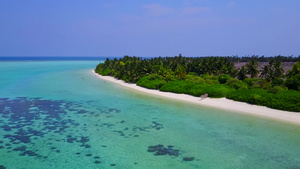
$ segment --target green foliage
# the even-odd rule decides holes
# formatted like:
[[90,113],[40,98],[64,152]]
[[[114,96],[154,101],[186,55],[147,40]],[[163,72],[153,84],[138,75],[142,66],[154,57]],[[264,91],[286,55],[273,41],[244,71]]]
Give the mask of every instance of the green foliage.
[[226,83],[226,85],[228,85],[233,88],[236,89],[241,89],[239,88],[243,89],[247,89],[248,87],[247,83],[244,82],[240,80],[234,78],[230,78]]
[[242,81],[246,83],[250,86],[254,85],[253,84],[256,80],[256,79],[247,78]]
[[229,93],[227,96],[228,99],[232,99],[232,100],[245,102],[258,105],[266,106],[272,108],[283,110],[300,112],[300,101],[299,103],[300,97],[300,92],[291,90],[289,91],[283,90],[276,93],[270,93],[266,91],[268,90],[258,89],[240,89]]
[[263,105],[261,103],[263,100],[262,96],[258,94],[255,94],[251,95],[249,102],[253,104],[259,105]]
[[203,84],[207,82],[202,78],[196,75],[189,75],[191,74],[187,75],[185,80],[196,84]]
[[282,78],[284,75],[284,71],[281,64],[281,61],[277,60],[276,60],[274,64],[272,66],[274,70],[274,79],[273,77],[272,81],[276,78]]
[[128,75],[125,74],[119,79],[123,80],[128,83],[129,82],[130,82]]
[[210,85],[204,84],[200,85],[194,85],[189,91],[188,89],[188,93],[185,94],[188,94],[199,97],[200,96],[206,94],[208,92],[207,89],[209,86]]
[[[250,103],[254,103],[252,102],[254,97],[257,98],[259,94],[260,95],[263,95],[261,94],[265,92],[265,90],[261,89],[238,89],[240,90],[236,90],[232,92],[227,95],[227,98],[237,101],[245,102]],[[254,96],[255,95],[257,96]]]
[[107,68],[103,70],[102,73],[103,76],[109,76],[111,72],[112,71],[108,68]]
[[[95,72],[104,75],[109,75],[131,83],[137,83],[137,85],[152,89],[159,89],[163,91],[178,93],[183,93],[198,96],[208,93],[208,97],[226,97],[234,100],[246,102],[253,104],[262,105],[278,109],[294,111],[299,111],[300,107],[299,103],[300,97],[300,87],[300,62],[298,61],[289,72],[285,83],[282,77],[283,71],[281,67],[281,60],[293,60],[293,58],[287,58],[279,56],[268,58],[254,56],[250,58],[248,57],[239,58],[235,57],[207,57],[191,58],[179,56],[161,58],[163,57],[145,59],[134,57],[125,56],[119,59],[107,60],[96,67]],[[254,79],[258,74],[258,60],[269,61],[269,65],[265,67],[261,74],[262,79]],[[233,61],[249,61],[249,63],[242,67],[238,71],[234,68]],[[247,78],[246,73],[250,74],[251,78]],[[287,87],[294,90],[286,90]],[[236,76],[237,79],[231,78]]]
[[223,74],[219,76],[218,79],[218,80],[220,84],[224,84],[228,81],[227,80],[231,78],[231,76],[227,74]]
[[177,77],[177,79],[185,79],[186,77],[186,68],[184,66],[178,65],[176,71],[175,69],[175,73]]
[[300,61],[297,61],[293,66],[291,70],[289,71],[288,72],[287,77],[291,77],[296,75],[299,74],[300,74]]
[[229,86],[221,84],[212,85],[204,84],[196,84],[188,81],[176,80],[177,81],[172,81],[165,84],[160,88],[160,91],[171,92],[175,93],[188,94],[195,96],[200,96],[204,94],[208,93],[208,96],[211,97],[217,98],[226,97],[231,90],[232,90]]
[[[260,78],[264,78],[265,79],[269,82],[273,82],[276,79],[282,78],[283,76],[284,71],[281,65],[281,62],[278,60],[274,61],[276,60],[271,60],[268,65],[264,66],[264,67],[260,75]],[[278,83],[278,80],[277,81]]]
[[300,97],[300,91],[291,90],[287,90],[285,91],[281,91],[272,96],[266,99],[269,99],[267,107],[275,108],[283,110],[293,111],[300,112],[300,101],[299,103]]
[[280,86],[275,86],[271,88],[267,91],[270,93],[277,93],[281,91],[282,91],[286,90],[282,87]]
[[247,73],[250,74],[251,78],[253,78],[257,77],[258,73],[259,73],[258,68],[258,62],[253,60],[249,60],[249,61],[245,66]]
[[189,58],[185,64],[187,69],[187,73],[190,72],[194,72],[198,74],[196,75],[206,74],[213,75],[228,74],[233,75],[235,72],[236,71],[233,63],[229,57],[200,57],[198,58]]
[[291,77],[286,80],[285,84],[289,89],[298,90],[300,91],[300,73],[296,75]]
[[179,93],[190,93],[191,88],[192,88],[197,84],[195,84],[191,82],[180,80],[174,80],[176,81],[172,81],[165,84],[160,88],[160,91],[170,92]]
[[288,78],[287,79],[285,83],[286,86],[290,89],[296,90],[300,90],[300,62],[298,61],[297,63],[293,65],[292,70],[289,71],[287,75]]
[[151,74],[147,76],[144,76],[137,81],[137,85],[140,86],[151,89],[158,89],[166,83],[166,82],[161,75],[153,74]]
[[209,97],[218,98],[226,97],[233,89],[232,89],[226,85],[222,84],[214,84],[216,85],[211,85],[208,89],[207,87],[207,92]]
[[245,82],[249,87],[250,88],[256,88],[269,89],[271,86],[272,85],[265,80],[263,79],[255,79],[247,78],[242,81]]
[[207,84],[220,84],[220,82],[218,80],[218,76],[212,76],[208,74],[205,74],[200,76],[201,77],[205,80]]
[[242,80],[246,79],[247,78],[247,74],[246,76],[247,72],[245,66],[242,66],[238,71],[237,75],[237,79]]
[[189,72],[187,75],[197,76],[197,73],[193,72]]
[[272,85],[275,86],[283,86],[284,84],[284,80],[280,78],[274,78],[272,82]]
[[158,74],[162,76],[163,76],[163,80],[168,81],[166,82],[170,81],[175,80],[175,74],[171,69],[167,69],[161,66],[159,70],[158,69]]

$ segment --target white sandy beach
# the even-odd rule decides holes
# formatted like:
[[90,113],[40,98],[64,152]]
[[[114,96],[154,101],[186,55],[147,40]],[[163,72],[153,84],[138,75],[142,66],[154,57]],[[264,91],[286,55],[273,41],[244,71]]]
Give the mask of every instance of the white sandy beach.
[[231,100],[224,98],[217,99],[213,98],[206,98],[202,100],[200,97],[191,96],[191,95],[171,93],[169,92],[162,92],[157,90],[149,89],[138,86],[135,84],[130,84],[123,81],[110,76],[103,76],[96,73],[92,69],[92,73],[99,78],[103,80],[109,81],[118,84],[135,90],[153,95],[174,99],[187,102],[199,104],[200,105],[229,110],[237,112],[249,114],[263,117],[287,122],[295,124],[300,125],[300,113],[295,112],[291,112],[273,109],[262,106],[253,105],[246,103]]

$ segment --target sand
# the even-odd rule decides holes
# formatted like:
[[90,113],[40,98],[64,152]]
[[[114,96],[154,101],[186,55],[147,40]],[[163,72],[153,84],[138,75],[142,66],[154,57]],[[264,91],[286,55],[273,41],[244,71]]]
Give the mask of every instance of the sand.
[[228,110],[240,113],[243,113],[257,116],[286,122],[294,124],[300,125],[300,113],[294,112],[285,111],[273,109],[262,106],[252,105],[247,103],[235,101],[224,98],[217,99],[215,98],[210,98],[200,99],[202,98],[184,94],[179,94],[167,92],[162,92],[158,90],[149,89],[138,86],[134,84],[127,83],[121,80],[117,80],[116,78],[109,76],[103,76],[96,73],[92,69],[92,73],[99,78],[103,80],[115,83],[138,91],[152,95],[183,101],[200,105],[205,106]]

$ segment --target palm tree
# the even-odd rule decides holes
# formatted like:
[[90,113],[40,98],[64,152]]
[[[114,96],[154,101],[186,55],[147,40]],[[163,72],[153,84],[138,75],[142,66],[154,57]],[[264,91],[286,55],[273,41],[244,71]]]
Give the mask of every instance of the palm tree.
[[270,60],[269,64],[265,66],[264,67],[260,75],[260,78],[264,78],[265,79],[269,82],[275,81],[273,80],[276,79],[283,77],[283,73],[284,71],[281,65],[281,61],[277,60],[276,61],[274,60]]
[[262,78],[266,79],[268,77],[269,71],[269,65],[268,65],[264,66],[264,67],[259,77]]
[[245,66],[242,66],[238,72],[237,77],[239,80],[243,80],[247,78],[246,73],[246,71]]
[[289,70],[287,76],[290,77],[294,76],[300,73],[300,62],[298,62],[300,61],[296,62],[293,66],[291,70]]
[[178,65],[178,66],[175,72],[177,76],[178,79],[185,79],[186,77],[186,68],[184,66]]
[[283,77],[283,75],[284,71],[282,67],[281,62],[280,60],[276,60],[275,64],[274,65],[274,73],[277,78],[279,78]]
[[252,78],[258,77],[257,76],[259,72],[258,68],[257,70],[258,66],[258,62],[257,62],[253,60],[249,60],[249,61],[245,66],[247,73],[250,74],[251,79]]

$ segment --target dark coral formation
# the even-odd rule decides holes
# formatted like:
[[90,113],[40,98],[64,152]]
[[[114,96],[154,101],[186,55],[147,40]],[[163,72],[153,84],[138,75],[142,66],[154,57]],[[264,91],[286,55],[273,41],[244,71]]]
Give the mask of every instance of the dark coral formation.
[[[20,156],[28,156],[40,158],[49,158],[40,154],[38,147],[35,147],[35,140],[42,139],[47,135],[64,135],[67,129],[72,128],[79,127],[83,130],[87,129],[86,124],[82,125],[74,121],[67,113],[71,112],[79,115],[88,114],[92,115],[96,113],[94,112],[85,111],[83,106],[77,103],[61,100],[47,100],[40,98],[33,98],[19,97],[14,99],[0,98],[0,131],[2,128],[3,135],[0,139],[0,149],[12,149],[6,153],[18,152]],[[57,147],[53,146],[53,143],[58,142],[65,142],[77,145],[84,148],[92,148],[88,143],[90,139],[88,136],[83,136],[79,129],[75,132],[66,136],[66,138],[54,139],[48,140],[49,149],[56,153],[61,153],[61,150],[58,150]],[[120,113],[120,110],[116,109],[111,109],[107,110],[100,110],[99,113]],[[80,155],[81,153],[77,151],[76,155]]]
[[[180,155],[180,150],[174,149],[172,148],[175,146],[169,145],[170,146],[165,146],[161,144],[157,144],[159,145],[149,146],[147,151],[151,153],[154,153],[155,156],[160,156],[167,155],[177,157]],[[183,157],[183,161],[192,161],[196,158],[192,157]]]
[[[102,118],[110,118],[116,116],[121,113],[121,110],[114,108],[98,108],[92,109],[85,107],[85,103],[80,103],[63,100],[49,100],[41,98],[34,98],[20,97],[11,99],[5,98],[0,98],[0,131],[3,133],[0,138],[0,149],[6,149],[8,153],[16,153],[21,159],[24,156],[42,160],[49,158],[48,155],[54,153],[63,155],[66,153],[63,148],[60,148],[60,145],[67,144],[71,144],[80,150],[73,152],[74,156],[82,158],[91,158],[91,163],[98,164],[111,164],[102,161],[102,155],[100,160],[100,154],[94,154],[90,140],[92,139],[87,135],[85,135],[91,126],[96,126],[96,130],[101,132],[101,129],[109,130],[111,133],[115,133],[125,139],[131,137],[135,138],[142,137],[145,133],[164,129],[164,125],[156,121],[149,121],[143,125],[130,127],[126,126],[127,122],[123,119],[119,119],[116,121],[110,120],[106,121]],[[154,152],[154,156],[167,155],[177,157],[179,154],[179,150],[173,149],[173,146],[155,145],[157,146],[149,146],[148,152]],[[86,124],[81,121],[75,120],[77,119],[87,118],[94,117],[99,120],[92,124]],[[39,143],[42,141],[46,149],[52,153],[45,154],[41,149],[41,147],[36,146],[37,139]],[[114,163],[111,163],[112,168],[113,167],[118,165]],[[103,145],[98,148],[106,148],[106,145]],[[123,130],[118,129],[120,126]]]
[[192,157],[185,157],[184,156],[183,161],[192,161],[196,158]]
[[149,146],[147,151],[150,152],[155,152],[154,156],[155,155],[157,156],[164,155],[174,156],[177,157],[180,153],[180,151],[172,148],[174,147],[170,145],[165,147],[164,145],[159,144],[154,146]]

